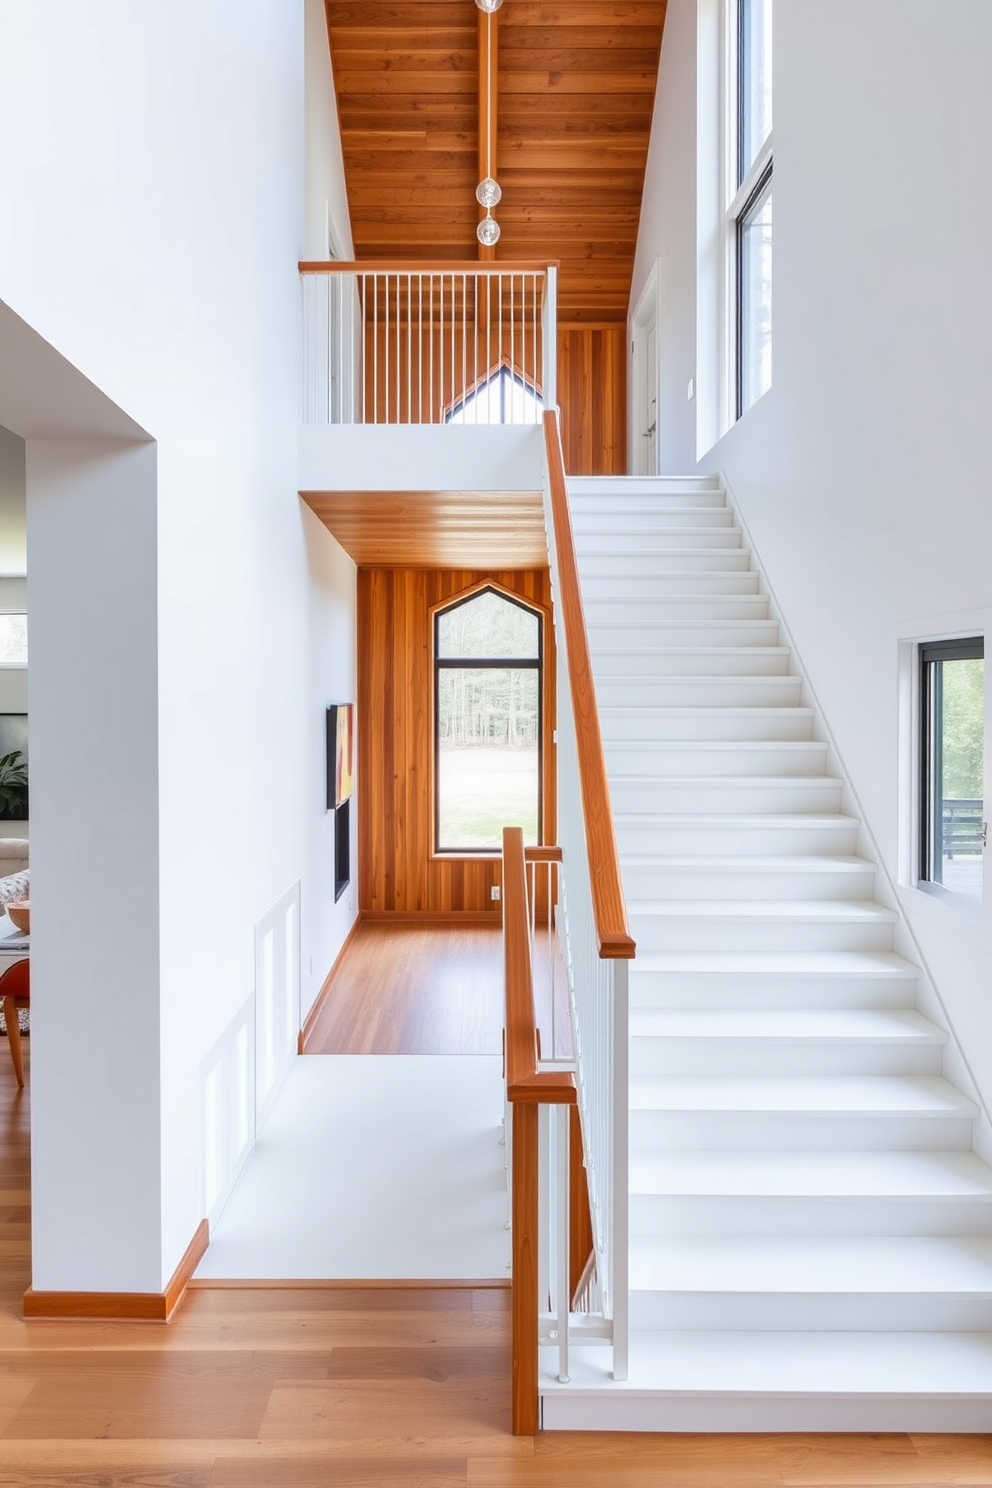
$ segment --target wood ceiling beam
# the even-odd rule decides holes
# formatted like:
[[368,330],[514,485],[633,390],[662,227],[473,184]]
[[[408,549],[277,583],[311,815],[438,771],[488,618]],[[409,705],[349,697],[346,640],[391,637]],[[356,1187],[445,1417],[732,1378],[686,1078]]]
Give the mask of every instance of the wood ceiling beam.
[[[489,13],[478,10],[478,183],[488,176],[498,180],[498,69],[499,47],[498,13]],[[479,241],[478,255],[479,261],[493,261],[496,257],[496,245],[488,247]],[[480,223],[485,219],[486,209],[480,206],[478,219]]]

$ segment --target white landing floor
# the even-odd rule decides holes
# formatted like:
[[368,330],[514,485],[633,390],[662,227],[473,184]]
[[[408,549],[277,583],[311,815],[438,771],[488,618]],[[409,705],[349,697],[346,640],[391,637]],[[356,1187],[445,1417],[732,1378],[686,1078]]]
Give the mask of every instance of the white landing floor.
[[471,1055],[322,1055],[297,1057],[230,1200],[212,1230],[210,1246],[195,1275],[199,1279],[317,1279],[507,1280],[510,1254],[502,1129],[503,1094],[500,1056]]

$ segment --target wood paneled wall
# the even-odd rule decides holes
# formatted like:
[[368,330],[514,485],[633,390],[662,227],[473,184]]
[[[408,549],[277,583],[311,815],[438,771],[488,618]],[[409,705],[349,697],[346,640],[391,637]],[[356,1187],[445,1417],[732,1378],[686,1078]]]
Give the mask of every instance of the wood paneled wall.
[[555,840],[556,822],[554,746],[555,657],[548,570],[500,571],[363,568],[358,573],[358,676],[359,905],[365,915],[409,914],[492,913],[490,886],[499,882],[499,858],[434,857],[431,820],[433,727],[432,608],[488,579],[545,610],[544,741],[545,840]]
[[562,430],[566,472],[572,475],[626,474],[627,467],[627,447],[626,328],[622,323],[594,327],[566,326],[559,329],[558,350],[558,402],[562,412]]

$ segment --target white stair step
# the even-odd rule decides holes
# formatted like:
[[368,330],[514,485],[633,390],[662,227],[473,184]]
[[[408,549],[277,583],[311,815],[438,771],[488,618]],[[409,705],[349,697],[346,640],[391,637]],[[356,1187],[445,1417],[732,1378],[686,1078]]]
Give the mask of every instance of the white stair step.
[[853,857],[819,857],[809,854],[795,857],[773,856],[705,856],[701,850],[698,854],[621,854],[621,868],[625,893],[631,902],[642,903],[655,898],[670,904],[682,901],[768,900],[870,900],[874,887],[876,868],[869,860]]
[[766,621],[768,616],[769,596],[760,593],[724,594],[719,591],[712,593],[655,593],[645,596],[623,593],[604,598],[584,597],[584,610],[590,631],[604,624],[653,627],[670,624],[693,625],[727,621]]
[[599,651],[626,649],[633,669],[637,670],[636,656],[638,652],[656,653],[670,648],[681,649],[686,646],[699,647],[767,647],[776,645],[779,638],[779,626],[777,620],[734,618],[651,620],[598,619],[587,613],[587,628],[595,673]]
[[734,519],[732,511],[725,506],[696,505],[692,500],[680,501],[676,498],[673,502],[648,506],[638,513],[616,511],[598,504],[572,504],[572,525],[577,540],[581,541],[593,534],[622,532],[629,542],[638,536],[688,529],[704,531],[716,528],[732,529]]
[[630,1156],[630,1220],[632,1233],[676,1235],[987,1235],[992,1227],[992,1171],[971,1151],[912,1152],[902,1151],[655,1152],[634,1150]]
[[633,654],[629,648],[610,645],[608,639],[601,638],[593,657],[593,668],[597,689],[603,679],[622,678],[643,681],[647,679],[676,678],[682,681],[692,678],[735,676],[746,679],[775,677],[786,679],[792,655],[788,648],[776,645],[766,646],[738,645],[724,646],[671,646],[660,652],[640,646]]
[[609,780],[629,775],[646,776],[655,775],[662,780],[671,775],[687,777],[823,776],[827,763],[828,744],[814,740],[715,740],[709,739],[661,741],[620,740],[608,739],[604,743]]
[[630,1008],[683,1008],[687,1003],[700,1008],[895,1008],[911,1006],[915,1000],[919,969],[893,952],[846,951],[780,952],[649,951],[640,947],[630,970]]
[[772,854],[791,856],[801,853],[824,855],[853,855],[857,846],[858,820],[836,813],[818,816],[760,815],[689,815],[682,813],[614,813],[614,825],[621,856],[657,853],[754,856]]
[[787,675],[710,677],[663,676],[648,678],[641,676],[599,676],[595,680],[601,716],[604,720],[611,709],[664,708],[695,710],[711,708],[718,709],[772,710],[801,708],[803,678]]
[[592,476],[568,476],[567,487],[569,499],[591,496],[603,499],[607,505],[614,497],[635,495],[650,498],[654,496],[683,493],[693,495],[719,493],[723,495],[719,477],[707,475],[701,476],[632,476],[596,475]]
[[597,549],[583,551],[578,556],[580,574],[583,585],[590,578],[607,577],[622,586],[629,578],[694,573],[711,575],[717,573],[741,573],[757,575],[751,566],[752,560],[749,550],[742,548],[670,548],[646,554],[637,544],[624,549],[605,553]]
[[688,1008],[632,1009],[630,1016],[630,1069],[633,1074],[715,1075],[724,1076],[790,1075],[939,1074],[946,1034],[913,1009],[708,1009]]
[[632,932],[640,950],[891,950],[893,929],[899,916],[873,901],[793,900],[753,900],[740,900],[660,902],[628,900],[627,908]]
[[756,741],[811,740],[814,717],[814,709],[799,707],[738,707],[652,706],[645,702],[637,706],[605,706],[601,698],[600,719],[603,738],[607,741],[695,740]]
[[601,603],[612,600],[648,602],[656,598],[672,599],[679,596],[731,595],[754,596],[759,594],[759,573],[750,571],[730,572],[719,571],[712,573],[701,572],[655,573],[651,574],[625,573],[591,574],[584,565],[580,585],[584,603]]
[[680,524],[657,531],[645,532],[640,530],[633,532],[625,528],[619,532],[610,521],[597,532],[576,530],[575,537],[576,549],[580,570],[586,554],[595,551],[603,554],[624,553],[635,545],[642,554],[676,551],[680,549],[721,548],[740,550],[742,546],[742,531],[740,527],[729,526],[695,525],[687,512],[680,520]]
[[613,1381],[609,1348],[588,1348],[572,1351],[570,1383],[557,1382],[557,1351],[542,1348],[540,1386],[545,1430],[705,1432],[987,1432],[992,1391],[992,1334],[965,1332],[777,1332],[762,1328],[756,1331],[633,1331],[631,1341],[629,1378]]
[[934,1075],[705,1078],[643,1075],[630,1077],[630,1148],[741,1150],[881,1150],[886,1148],[930,1150],[969,1149],[978,1107],[942,1077]]
[[668,813],[681,810],[689,814],[699,814],[711,806],[715,815],[748,814],[820,813],[839,809],[842,785],[839,779],[822,775],[773,777],[751,776],[689,776],[661,778],[654,776],[614,776],[610,781],[610,792],[614,811],[625,815],[639,808],[650,814]]
[[684,1238],[634,1236],[630,1253],[631,1319],[637,1327],[828,1330],[870,1328],[901,1330],[984,1330],[992,1328],[992,1240],[976,1237],[784,1237],[698,1235]]

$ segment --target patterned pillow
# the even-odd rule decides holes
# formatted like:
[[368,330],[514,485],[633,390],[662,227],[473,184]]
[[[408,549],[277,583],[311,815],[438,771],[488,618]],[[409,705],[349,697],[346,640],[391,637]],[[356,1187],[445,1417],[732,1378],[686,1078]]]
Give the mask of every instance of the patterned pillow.
[[0,908],[15,900],[29,898],[29,869],[19,873],[13,874],[0,878]]

